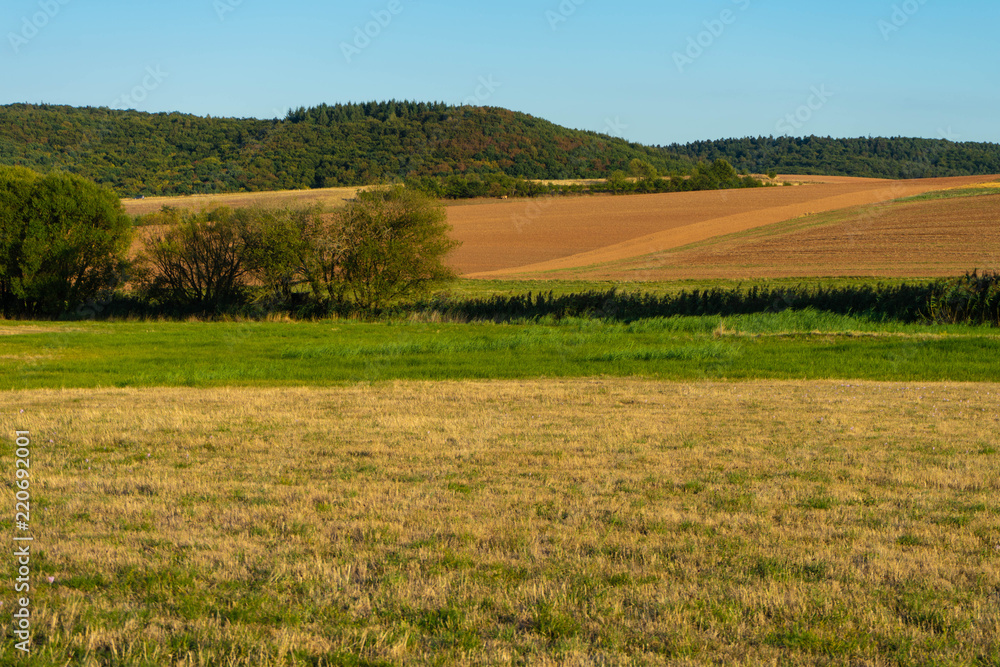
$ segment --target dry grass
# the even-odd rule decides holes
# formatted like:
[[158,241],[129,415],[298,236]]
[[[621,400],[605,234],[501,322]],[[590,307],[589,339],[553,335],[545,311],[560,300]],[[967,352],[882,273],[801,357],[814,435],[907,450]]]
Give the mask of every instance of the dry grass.
[[1000,180],[996,179],[993,179],[988,181],[984,182],[961,186],[957,186],[947,189],[951,190],[970,189],[991,189],[1000,188]]
[[123,210],[130,215],[140,215],[159,211],[164,205],[187,210],[198,210],[215,208],[224,206],[232,208],[255,206],[277,207],[310,205],[320,203],[332,208],[343,205],[344,200],[354,198],[359,188],[353,187],[301,190],[233,193],[214,195],[199,195],[164,197],[147,197],[143,199],[122,199]]
[[594,185],[606,183],[608,179],[599,178],[595,179],[528,179],[532,182],[548,185],[559,185],[563,186],[580,185]]
[[[1000,478],[998,384],[914,384],[826,382],[680,383],[604,379],[560,381],[401,383],[333,389],[79,390],[8,392],[0,422],[5,433],[27,428],[33,433],[34,530],[44,555],[34,560],[36,664],[308,664],[724,664],[996,664],[1000,657]],[[9,481],[2,496],[13,507]]]

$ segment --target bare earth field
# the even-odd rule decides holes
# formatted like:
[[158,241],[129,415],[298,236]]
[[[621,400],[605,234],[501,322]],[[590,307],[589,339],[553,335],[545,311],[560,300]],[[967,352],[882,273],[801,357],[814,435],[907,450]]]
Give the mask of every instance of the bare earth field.
[[636,281],[682,279],[743,279],[781,277],[852,276],[892,277],[943,277],[959,275],[972,269],[1000,271],[1000,195],[877,205],[806,217],[647,256],[574,271],[559,272],[552,277]]
[[[284,665],[299,664],[818,665],[996,664],[1000,656],[1000,454],[1000,385],[852,382],[671,383],[628,378],[530,381],[406,382],[321,389],[124,389],[7,392],[0,430],[32,432],[33,625],[44,637],[32,664]],[[13,509],[13,487],[2,486],[3,501]]]
[[782,177],[804,183],[796,187],[644,195],[560,198],[537,200],[485,201],[449,208],[449,219],[454,229],[454,237],[464,243],[451,257],[451,264],[467,277],[498,278],[523,278],[555,277],[552,272],[626,260],[817,213],[868,205],[938,190],[995,180],[984,176],[896,181],[826,177],[816,177],[815,182],[806,182],[810,177]]

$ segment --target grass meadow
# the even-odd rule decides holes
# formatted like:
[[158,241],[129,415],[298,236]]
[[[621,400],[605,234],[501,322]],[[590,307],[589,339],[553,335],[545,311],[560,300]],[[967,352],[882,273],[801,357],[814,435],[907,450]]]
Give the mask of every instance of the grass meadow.
[[900,324],[808,310],[754,315],[656,318],[629,323],[579,318],[511,324],[410,321],[364,322],[348,320],[255,322],[7,322],[0,329],[0,389],[181,386],[198,387],[300,385],[318,386],[407,379],[414,380],[612,376],[641,376],[672,380],[847,379],[918,381],[996,381],[1000,376],[1000,333],[996,328],[959,325]]
[[[507,381],[398,381],[331,387],[37,389],[7,392],[0,422],[4,431],[30,429],[34,442],[34,649],[23,665],[758,665],[1000,665],[1000,388],[997,384],[825,381],[673,382],[628,377]],[[13,459],[12,444],[4,440],[2,460]],[[14,491],[5,483],[3,495],[12,508]]]

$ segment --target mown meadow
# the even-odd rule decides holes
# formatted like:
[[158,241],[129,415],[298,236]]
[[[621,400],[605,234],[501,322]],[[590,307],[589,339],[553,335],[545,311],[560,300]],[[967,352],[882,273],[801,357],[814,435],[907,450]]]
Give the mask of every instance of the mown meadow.
[[[624,378],[502,381],[398,381],[327,388],[251,388],[45,389],[8,392],[0,421],[5,432],[29,429],[34,439],[33,650],[23,665],[657,665],[994,665],[1000,663],[1000,421],[998,384],[832,381],[669,382]],[[12,444],[4,440],[2,456],[12,461]]]

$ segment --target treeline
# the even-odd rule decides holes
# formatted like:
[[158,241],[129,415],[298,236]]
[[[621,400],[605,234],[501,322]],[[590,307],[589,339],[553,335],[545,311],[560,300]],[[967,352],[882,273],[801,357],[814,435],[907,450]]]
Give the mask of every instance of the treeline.
[[717,160],[710,164],[703,163],[696,166],[687,174],[661,175],[651,163],[635,158],[630,164],[628,172],[615,170],[606,179],[577,183],[548,183],[500,174],[408,177],[404,182],[407,187],[439,199],[456,199],[490,197],[530,197],[605,193],[610,194],[653,193],[763,187],[765,182],[746,174],[740,174],[725,160]]
[[213,193],[364,185],[403,178],[502,175],[524,179],[603,179],[616,170],[627,171],[632,160],[645,160],[662,173],[688,173],[695,164],[660,150],[600,134],[567,129],[534,117],[498,108],[454,107],[442,103],[390,102],[325,106],[293,110],[283,119],[268,120],[201,117],[177,113],[146,113],[99,108],[17,104],[0,107],[0,165],[23,166],[45,173],[61,169],[111,187],[122,196]]
[[759,173],[819,174],[900,179],[991,174],[1000,173],[1000,143],[957,143],[952,141],[915,138],[850,138],[840,139],[812,136],[801,138],[783,136],[701,141],[684,145],[673,144],[663,148],[666,155],[683,157],[693,161],[728,160],[736,169]]
[[780,289],[758,287],[683,291],[673,295],[653,295],[645,293],[620,293],[615,289],[563,295],[545,293],[456,300],[438,299],[415,305],[414,309],[440,313],[459,320],[506,322],[529,321],[545,318],[559,319],[573,317],[606,319],[626,322],[650,318],[682,316],[730,316],[809,308],[844,315],[865,315],[876,319],[913,323],[919,322],[981,324],[1000,326],[1000,273],[973,273],[961,277],[912,284],[851,286],[833,288],[800,286]]

